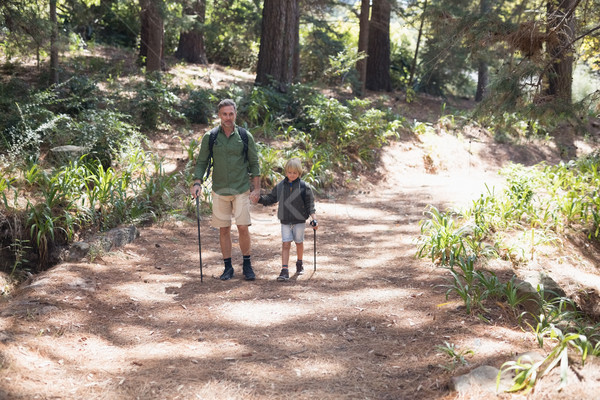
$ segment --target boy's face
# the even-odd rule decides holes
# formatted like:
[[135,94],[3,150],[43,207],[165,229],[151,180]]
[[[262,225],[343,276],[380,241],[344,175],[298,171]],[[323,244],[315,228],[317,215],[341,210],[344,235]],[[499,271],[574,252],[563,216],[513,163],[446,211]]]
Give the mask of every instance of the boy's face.
[[294,181],[299,177],[299,173],[298,172],[294,170],[289,169],[287,170],[286,171],[286,176],[290,182]]

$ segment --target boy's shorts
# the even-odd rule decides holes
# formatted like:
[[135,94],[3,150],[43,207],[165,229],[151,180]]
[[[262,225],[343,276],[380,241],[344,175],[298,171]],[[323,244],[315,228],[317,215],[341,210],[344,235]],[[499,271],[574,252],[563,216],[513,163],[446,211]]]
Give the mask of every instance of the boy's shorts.
[[281,224],[282,242],[291,242],[292,240],[296,243],[301,243],[304,241],[305,229],[305,223],[300,223],[296,224]]
[[224,196],[212,192],[212,197],[213,201],[212,208],[212,221],[211,225],[216,228],[221,228],[230,227],[232,223],[232,215],[235,219],[236,225],[248,226],[251,225],[250,208],[249,191],[238,195]]

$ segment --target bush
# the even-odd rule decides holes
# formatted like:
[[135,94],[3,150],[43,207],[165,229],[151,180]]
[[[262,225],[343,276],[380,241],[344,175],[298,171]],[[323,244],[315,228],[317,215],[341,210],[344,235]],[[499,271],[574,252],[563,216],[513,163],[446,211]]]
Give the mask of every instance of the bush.
[[183,101],[182,106],[182,113],[191,123],[204,124],[208,124],[213,116],[213,110],[215,110],[218,99],[211,91],[205,90],[192,90],[189,94],[186,100]]
[[166,122],[170,119],[182,119],[184,115],[180,113],[177,108],[180,104],[180,100],[175,91],[170,88],[168,82],[165,77],[158,74],[153,74],[146,77],[145,81],[137,90],[137,96],[133,104],[135,108],[141,110],[137,113],[139,120],[139,124],[143,131],[148,131],[157,129],[160,123]]

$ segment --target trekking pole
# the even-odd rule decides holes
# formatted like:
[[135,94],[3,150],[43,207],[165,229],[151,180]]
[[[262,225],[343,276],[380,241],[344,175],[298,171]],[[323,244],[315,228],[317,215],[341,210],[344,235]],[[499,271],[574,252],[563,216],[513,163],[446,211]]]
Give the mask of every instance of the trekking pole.
[[[316,272],[316,229],[313,229],[314,235],[313,234],[314,240],[313,244],[314,256],[314,272]],[[312,220],[310,223],[311,226],[316,227],[317,224],[315,220]]]
[[314,272],[316,272],[316,230],[313,230],[314,234],[314,242],[313,246],[314,252]]
[[196,204],[197,218],[198,236],[199,256],[200,267],[201,281],[202,282],[203,282],[202,261],[201,241],[200,220],[200,214],[199,199],[198,192],[196,192]]

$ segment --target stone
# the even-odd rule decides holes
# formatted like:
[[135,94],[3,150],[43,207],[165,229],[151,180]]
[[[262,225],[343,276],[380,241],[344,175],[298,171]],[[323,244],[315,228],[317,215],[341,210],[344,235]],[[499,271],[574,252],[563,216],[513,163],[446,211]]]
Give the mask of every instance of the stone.
[[523,299],[523,302],[521,304],[527,312],[537,316],[540,312],[541,298],[535,287],[528,281],[516,278],[514,281],[514,283],[517,289],[517,297]]
[[80,260],[86,257],[89,253],[91,247],[88,243],[79,241],[81,242],[76,242],[72,243],[70,247],[66,256],[66,260],[71,262]]
[[497,378],[500,371],[499,369],[491,366],[485,365],[478,367],[464,375],[452,378],[451,383],[451,388],[463,396],[476,392],[479,393],[483,391],[486,392],[496,394],[502,393],[507,390],[512,386],[512,378],[506,374],[502,377],[498,386],[497,385]]
[[103,252],[108,252],[115,248],[123,247],[127,244],[131,243],[140,236],[140,232],[135,226],[131,225],[132,226],[111,229],[111,230],[94,238],[92,246],[95,250]]
[[62,165],[67,164],[71,161],[75,161],[85,154],[86,154],[87,150],[85,147],[70,145],[65,145],[52,148],[49,153],[49,160],[52,164],[57,165]]

